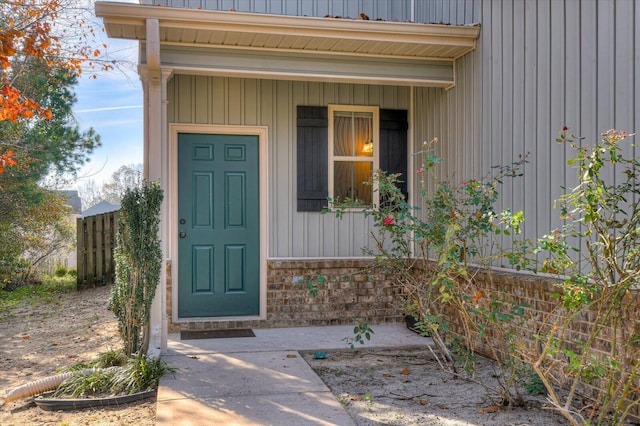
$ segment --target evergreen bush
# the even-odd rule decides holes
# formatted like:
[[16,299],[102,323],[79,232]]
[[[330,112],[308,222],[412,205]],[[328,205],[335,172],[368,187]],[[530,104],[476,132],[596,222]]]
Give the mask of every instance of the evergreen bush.
[[116,263],[116,278],[110,302],[110,308],[118,319],[120,334],[124,344],[124,352],[129,356],[134,353],[146,353],[148,348],[150,309],[161,274],[162,253],[159,235],[160,209],[163,198],[162,190],[157,182],[144,182],[141,187],[127,190],[122,200],[118,221],[117,245],[114,252]]

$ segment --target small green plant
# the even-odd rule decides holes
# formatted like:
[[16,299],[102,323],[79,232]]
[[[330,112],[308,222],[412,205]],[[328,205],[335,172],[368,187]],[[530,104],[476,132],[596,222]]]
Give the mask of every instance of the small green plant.
[[69,397],[73,398],[106,393],[119,395],[123,395],[146,391],[157,388],[159,379],[168,372],[175,371],[164,362],[159,359],[151,359],[141,354],[135,354],[128,359],[122,351],[108,351],[93,362],[87,364],[79,363],[66,370],[79,372],[62,383],[54,393],[55,397]]
[[54,276],[60,278],[66,276],[68,273],[68,269],[64,266],[59,266],[55,269],[54,274]]
[[151,359],[142,354],[135,354],[129,358],[121,370],[118,370],[113,379],[113,390],[118,393],[134,393],[153,389],[157,388],[159,380],[165,373],[175,371],[171,368],[169,368],[165,362],[157,358]]
[[110,393],[111,387],[111,383],[113,375],[113,371],[101,369],[94,369],[90,371],[86,370],[78,373],[63,382],[53,394],[54,397],[60,397],[67,396],[71,398],[76,398],[91,395]]
[[79,362],[63,369],[62,372],[76,371],[93,368],[105,368],[117,366],[123,366],[126,362],[128,358],[127,357],[122,350],[115,350],[111,349],[109,350],[98,355],[98,356],[95,360],[88,362]]
[[341,394],[337,395],[338,402],[342,405],[345,406],[349,405],[350,401],[350,399],[348,395],[346,394]]
[[327,282],[327,278],[321,275],[316,276],[318,277],[306,277],[303,281],[307,286],[309,294],[314,298],[317,297],[319,291],[321,291],[325,286]]
[[356,325],[353,330],[354,337],[346,337],[342,339],[351,349],[355,349],[355,343],[363,345],[365,342],[365,338],[368,342],[371,338],[371,335],[374,333],[370,326],[367,322],[360,321],[356,321]]
[[114,350],[112,349],[100,354],[96,360],[91,366],[99,368],[106,368],[116,366],[123,366],[127,362],[127,358],[122,350]]
[[522,364],[522,369],[519,371],[520,381],[526,392],[531,395],[541,395],[546,394],[546,390],[544,384],[540,378],[531,368],[531,367],[525,364]]

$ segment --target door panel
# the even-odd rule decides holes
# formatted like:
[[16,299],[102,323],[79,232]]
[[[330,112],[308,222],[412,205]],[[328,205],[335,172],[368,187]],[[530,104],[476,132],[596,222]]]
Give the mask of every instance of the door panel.
[[193,276],[191,293],[195,294],[198,293],[213,293],[213,260],[214,246],[210,245],[211,246],[195,246],[192,248]]
[[259,221],[259,145],[257,136],[192,134],[184,133],[178,135],[178,233],[179,239],[178,316],[182,318],[197,317],[259,315],[260,262]]
[[225,215],[225,227],[228,229],[245,229],[246,212],[245,207],[246,194],[245,173],[227,173],[225,181],[225,197],[227,201]]

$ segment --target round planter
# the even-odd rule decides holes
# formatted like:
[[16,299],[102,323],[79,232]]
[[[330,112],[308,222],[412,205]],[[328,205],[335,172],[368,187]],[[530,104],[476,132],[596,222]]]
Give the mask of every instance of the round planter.
[[156,396],[156,389],[148,391],[140,392],[132,394],[102,398],[96,398],[90,399],[86,398],[76,399],[69,399],[47,398],[47,395],[51,395],[52,393],[45,394],[34,399],[37,406],[46,411],[69,410],[73,410],[89,408],[95,408],[109,406],[115,406],[138,401]]

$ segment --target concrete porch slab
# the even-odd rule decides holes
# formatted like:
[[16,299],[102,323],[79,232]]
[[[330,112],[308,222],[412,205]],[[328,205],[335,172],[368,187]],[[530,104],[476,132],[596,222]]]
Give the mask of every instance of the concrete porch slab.
[[[181,341],[178,333],[169,335],[168,348],[168,354],[178,353],[183,354],[212,353],[282,351],[341,350],[348,349],[347,343],[342,339],[354,337],[354,326],[323,326],[316,327],[281,328],[267,329],[253,329],[255,337],[246,337],[215,339],[187,340]],[[370,341],[365,341],[365,345],[355,344],[356,349],[389,347],[423,346],[431,343],[430,339],[420,336],[409,330],[402,324],[371,325],[373,332]]]
[[[166,362],[178,369],[173,379],[170,375],[163,379],[165,385],[170,386],[172,390],[186,397],[206,398],[221,397],[232,397],[278,393],[322,392],[327,390],[323,382],[310,370],[308,365],[296,351],[282,351],[280,352],[245,352],[209,354],[205,353],[191,356],[177,355],[162,357]],[[158,402],[166,399],[164,395],[158,394]]]
[[[267,329],[254,329],[255,337],[192,340],[180,341],[179,334],[170,335],[169,350],[162,358],[177,371],[162,378],[158,390],[156,424],[160,426],[173,425],[205,425],[209,424],[234,425],[355,425],[354,421],[330,391],[300,355],[299,351],[322,351],[349,350],[343,338],[353,336],[353,326]],[[357,345],[358,349],[432,346],[431,339],[419,336],[400,324],[372,326],[374,333],[371,340],[364,345]]]

